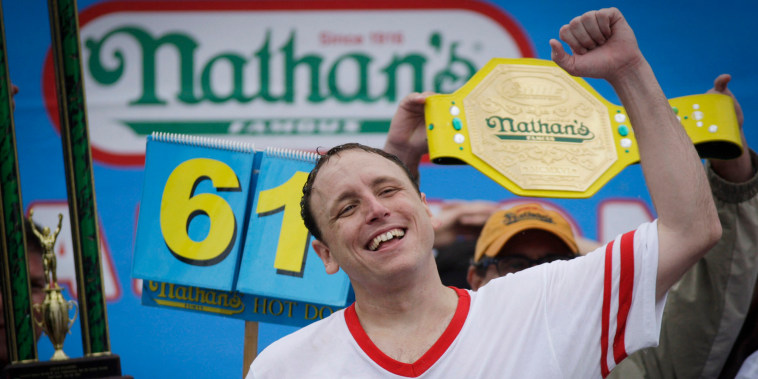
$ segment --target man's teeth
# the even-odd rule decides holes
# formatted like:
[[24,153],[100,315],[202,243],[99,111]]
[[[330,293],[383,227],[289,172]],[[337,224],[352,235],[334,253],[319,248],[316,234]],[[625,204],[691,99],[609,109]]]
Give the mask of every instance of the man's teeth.
[[377,250],[379,246],[382,242],[385,242],[397,237],[404,237],[404,231],[399,229],[395,229],[379,235],[374,238],[369,245],[368,248],[373,251]]

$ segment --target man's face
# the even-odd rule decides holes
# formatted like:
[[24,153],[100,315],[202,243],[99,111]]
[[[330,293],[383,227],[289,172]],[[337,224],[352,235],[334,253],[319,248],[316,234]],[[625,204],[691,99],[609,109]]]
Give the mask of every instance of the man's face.
[[323,260],[328,273],[336,273],[341,266],[350,277],[354,287],[371,283],[386,283],[388,279],[404,277],[420,267],[429,266],[436,270],[431,252],[434,236],[430,212],[425,202],[401,168],[389,160],[379,155],[361,150],[354,149],[341,152],[322,167],[314,183],[311,203],[315,220],[322,233],[322,241],[313,241],[315,250]]
[[[559,238],[553,234],[542,230],[537,230],[536,229],[523,231],[511,238],[502,248],[497,257],[516,256],[523,257],[530,261],[535,261],[551,255],[564,255],[572,258],[574,255],[565,243]],[[469,268],[468,281],[474,291],[483,286],[493,279],[497,278],[508,273],[514,273],[530,267],[529,265],[513,265],[509,267],[508,272],[499,272],[495,264],[488,265],[485,276],[480,276],[473,268],[473,266]]]

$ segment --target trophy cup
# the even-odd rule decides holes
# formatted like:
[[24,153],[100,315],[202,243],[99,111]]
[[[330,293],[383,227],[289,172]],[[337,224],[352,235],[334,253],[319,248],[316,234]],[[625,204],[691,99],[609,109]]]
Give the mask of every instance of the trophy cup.
[[[70,329],[74,322],[78,313],[77,303],[72,300],[66,301],[62,295],[62,289],[56,285],[56,288],[45,288],[45,298],[42,304],[34,304],[33,307],[35,311],[35,322],[48,336],[55,349],[54,353],[50,360],[64,360],[69,358],[62,349],[64,339],[67,333],[70,333]],[[74,308],[74,313],[73,317],[69,318],[70,310]],[[37,316],[39,314],[43,315],[40,321]]]
[[[63,217],[60,213],[57,229],[52,234],[48,227],[44,227],[42,231],[38,230],[33,221],[33,210],[30,210],[29,223],[33,232],[38,239],[43,249],[43,264],[46,284],[44,301],[40,304],[34,304],[34,321],[48,336],[55,350],[51,360],[64,360],[69,358],[62,349],[63,344],[66,334],[69,333],[78,313],[77,303],[72,300],[66,301],[62,295],[62,288],[57,284],[56,265],[56,258],[54,250],[54,246],[61,227]],[[69,317],[71,309],[75,310],[73,316]]]

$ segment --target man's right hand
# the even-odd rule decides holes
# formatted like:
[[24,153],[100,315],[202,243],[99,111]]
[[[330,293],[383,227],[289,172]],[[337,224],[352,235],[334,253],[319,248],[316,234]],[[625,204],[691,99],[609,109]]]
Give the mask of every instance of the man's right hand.
[[629,71],[635,71],[637,66],[647,64],[638,46],[636,38],[632,30],[619,10],[615,8],[606,8],[600,10],[588,12],[571,20],[569,24],[564,25],[559,32],[560,37],[571,49],[574,55],[569,55],[558,40],[554,39],[550,40],[552,60],[570,74],[575,76],[607,79],[612,85],[619,79],[627,78]]

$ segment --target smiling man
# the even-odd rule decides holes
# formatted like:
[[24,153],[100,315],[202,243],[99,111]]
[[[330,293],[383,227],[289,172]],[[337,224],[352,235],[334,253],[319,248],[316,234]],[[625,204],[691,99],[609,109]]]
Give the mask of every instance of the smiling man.
[[[705,175],[690,139],[684,133],[637,44],[633,32],[616,8],[585,13],[561,28],[560,37],[575,53],[569,56],[557,40],[551,40],[554,61],[572,75],[605,78],[616,90],[629,115],[638,141],[643,170],[659,219],[624,235],[585,257],[544,265],[499,279],[475,292],[446,287],[440,282],[432,252],[434,230],[432,216],[415,179],[397,158],[382,151],[357,144],[341,145],[325,153],[309,176],[301,203],[304,222],[315,238],[313,245],[329,273],[344,269],[355,290],[355,303],[270,345],[252,364],[247,378],[392,378],[396,377],[459,378],[523,377],[528,378],[590,378],[604,376],[629,353],[657,343],[663,306],[669,287],[719,239],[721,231]],[[423,93],[404,98],[394,118],[387,144],[399,147],[406,141],[423,144],[423,119]],[[401,155],[408,150],[392,149]]]

